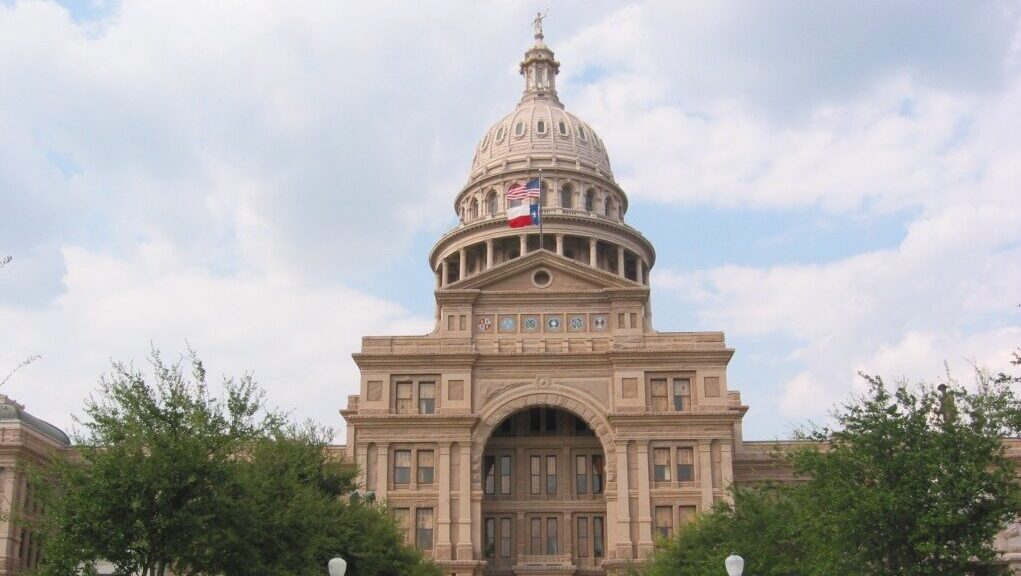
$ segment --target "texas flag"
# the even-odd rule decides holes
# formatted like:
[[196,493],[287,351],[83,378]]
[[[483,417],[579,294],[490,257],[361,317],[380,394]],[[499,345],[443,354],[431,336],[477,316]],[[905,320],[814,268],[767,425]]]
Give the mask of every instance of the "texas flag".
[[510,207],[507,211],[508,225],[512,228],[516,228],[539,224],[540,217],[539,204],[529,204]]

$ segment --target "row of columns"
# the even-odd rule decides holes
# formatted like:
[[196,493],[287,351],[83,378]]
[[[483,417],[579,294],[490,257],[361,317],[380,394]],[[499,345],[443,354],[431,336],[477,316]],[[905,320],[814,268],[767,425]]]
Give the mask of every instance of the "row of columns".
[[[467,247],[463,247],[458,250],[458,280],[467,278]],[[644,261],[636,253],[636,281],[640,284],[646,284],[646,277],[648,268]],[[494,265],[494,239],[486,239],[485,244],[485,270],[491,269]],[[617,266],[616,275],[625,278],[625,260],[626,250],[623,245],[617,244]],[[449,258],[443,258],[440,265],[438,287],[445,287],[449,282]],[[597,254],[597,245],[598,239],[594,237],[588,237],[589,266],[596,268],[598,263]],[[558,255],[563,256],[565,234],[558,232],[555,236],[555,250]],[[527,246],[528,234],[520,234],[519,239],[519,257],[528,253]]]

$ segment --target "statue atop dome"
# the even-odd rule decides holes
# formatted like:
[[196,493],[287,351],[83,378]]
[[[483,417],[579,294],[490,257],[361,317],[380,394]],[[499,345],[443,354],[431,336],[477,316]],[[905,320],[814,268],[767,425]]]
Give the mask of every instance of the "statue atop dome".
[[549,10],[548,7],[545,13],[541,12],[537,12],[537,15],[533,21],[534,34],[534,38],[540,41],[544,38],[542,26],[544,18],[548,15]]

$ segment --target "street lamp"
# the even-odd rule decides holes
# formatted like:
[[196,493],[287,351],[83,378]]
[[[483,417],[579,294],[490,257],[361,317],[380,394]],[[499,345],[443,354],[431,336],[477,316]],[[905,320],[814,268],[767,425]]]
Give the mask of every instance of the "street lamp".
[[744,561],[742,557],[734,554],[732,554],[725,559],[725,566],[728,576],[742,576],[744,565]]
[[328,563],[329,576],[344,576],[347,568],[347,564],[345,560],[339,557],[331,559]]

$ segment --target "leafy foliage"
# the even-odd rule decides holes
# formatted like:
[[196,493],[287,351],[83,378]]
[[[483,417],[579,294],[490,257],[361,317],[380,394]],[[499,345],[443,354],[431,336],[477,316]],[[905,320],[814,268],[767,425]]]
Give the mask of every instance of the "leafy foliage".
[[349,560],[352,575],[438,574],[433,565],[402,543],[396,524],[383,508],[367,503],[348,502],[345,496],[354,489],[352,468],[327,457],[328,432],[312,425],[290,426],[281,414],[265,408],[264,395],[249,376],[223,382],[221,398],[211,395],[200,360],[191,355],[191,378],[185,375],[181,362],[165,363],[155,351],[152,359],[153,383],[148,383],[141,372],[116,363],[111,374],[101,380],[99,397],[86,403],[82,434],[77,440],[77,457],[34,472],[34,486],[46,512],[36,519],[26,519],[43,537],[43,560],[37,572],[43,576],[89,575],[97,558],[112,562],[118,575],[140,574],[162,576],[170,570],[179,575],[321,575],[329,558],[340,554]]
[[1021,433],[1021,405],[1011,389],[1018,378],[977,371],[975,384],[970,390],[950,379],[940,386],[899,384],[891,389],[878,377],[865,376],[869,392],[837,410],[833,428],[817,428],[801,435],[804,445],[782,455],[783,464],[791,467],[802,482],[734,490],[734,505],[721,504],[662,546],[646,571],[649,576],[720,574],[724,557],[736,551],[746,559],[746,573],[760,575],[911,575],[1005,574],[993,546],[994,535],[1021,513],[1021,493],[1013,463],[1005,454],[1003,438]]

